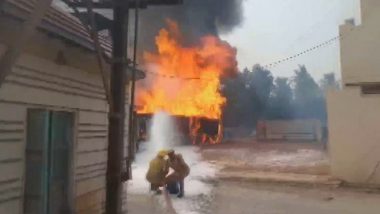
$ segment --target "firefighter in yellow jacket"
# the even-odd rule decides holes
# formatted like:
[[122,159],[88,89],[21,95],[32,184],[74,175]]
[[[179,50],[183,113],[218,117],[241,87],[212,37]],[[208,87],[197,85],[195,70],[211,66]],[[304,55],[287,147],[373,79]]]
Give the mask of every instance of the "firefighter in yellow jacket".
[[184,179],[188,176],[190,172],[190,168],[189,167],[184,160],[181,154],[175,153],[175,151],[174,150],[170,150],[169,152],[168,150],[169,163],[169,167],[175,171],[166,177],[166,183],[178,182],[180,187],[180,191],[178,195],[179,198],[182,198],[184,195]]
[[165,178],[169,171],[169,166],[166,157],[169,151],[163,150],[159,152],[158,152],[157,156],[152,160],[150,162],[149,168],[147,173],[146,175],[146,179],[150,182],[151,186],[150,187],[151,191],[156,191],[157,195],[161,193],[161,190],[159,188],[165,185]]

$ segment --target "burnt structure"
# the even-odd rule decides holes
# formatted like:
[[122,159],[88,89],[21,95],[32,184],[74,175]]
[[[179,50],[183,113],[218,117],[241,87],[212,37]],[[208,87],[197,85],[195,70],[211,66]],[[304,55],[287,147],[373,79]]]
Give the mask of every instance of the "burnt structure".
[[[223,131],[221,121],[213,119],[202,118],[179,116],[172,116],[177,133],[176,138],[180,140],[182,144],[190,145],[191,144],[199,145],[202,144],[211,144],[220,143],[222,139],[222,133]],[[138,123],[138,137],[139,141],[147,141],[149,137],[149,131],[151,120],[153,116],[152,114],[138,114],[137,117]]]

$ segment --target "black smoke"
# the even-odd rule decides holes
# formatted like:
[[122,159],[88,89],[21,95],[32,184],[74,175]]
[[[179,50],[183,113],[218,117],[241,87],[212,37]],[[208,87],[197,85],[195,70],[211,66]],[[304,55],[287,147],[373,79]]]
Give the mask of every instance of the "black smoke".
[[154,39],[160,29],[166,26],[166,19],[170,19],[178,22],[181,31],[183,32],[185,43],[190,44],[199,41],[199,38],[205,35],[214,35],[216,36],[222,33],[230,32],[243,21],[242,4],[243,0],[184,0],[183,5],[175,6],[170,6],[150,7],[147,9],[141,11],[139,37],[139,45],[140,49],[152,51],[155,48]]

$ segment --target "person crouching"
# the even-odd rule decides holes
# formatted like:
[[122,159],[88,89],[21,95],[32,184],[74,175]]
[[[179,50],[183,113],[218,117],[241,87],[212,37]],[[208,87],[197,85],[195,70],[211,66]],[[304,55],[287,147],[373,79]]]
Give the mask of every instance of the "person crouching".
[[167,161],[166,157],[169,151],[163,150],[159,152],[158,152],[157,156],[152,160],[150,162],[148,171],[146,175],[146,179],[150,182],[150,190],[156,192],[156,194],[161,194],[160,186],[161,187],[165,185],[165,180],[167,173],[168,175],[169,170],[168,159]]
[[169,152],[168,150],[169,162],[169,167],[174,170],[173,172],[166,177],[166,184],[177,182],[179,183],[180,189],[178,196],[181,199],[184,195],[184,179],[188,176],[190,172],[190,168],[189,167],[184,160],[181,154],[176,154],[174,150],[170,150]]

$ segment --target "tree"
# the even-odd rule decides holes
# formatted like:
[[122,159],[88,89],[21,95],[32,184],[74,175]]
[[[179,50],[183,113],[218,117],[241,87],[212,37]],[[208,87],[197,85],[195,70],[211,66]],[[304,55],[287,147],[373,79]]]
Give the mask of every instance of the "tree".
[[309,102],[311,100],[316,98],[317,97],[321,96],[321,92],[319,87],[318,85],[308,72],[305,66],[303,65],[299,65],[299,68],[294,71],[295,72],[294,83],[294,98],[296,102],[297,103],[301,104],[305,104]]
[[264,68],[257,64],[253,66],[252,71],[253,72],[248,73],[248,77],[247,79],[249,88],[255,90],[256,94],[260,101],[260,104],[264,107],[265,107],[268,101],[271,91],[273,87],[273,81],[274,79],[270,71]]
[[335,74],[331,72],[331,73],[324,74],[324,76],[322,80],[320,82],[320,86],[325,95],[327,91],[332,90],[338,90],[339,88],[339,83],[336,81]]
[[300,65],[294,72],[294,76],[292,79],[276,77],[275,81],[270,71],[259,65],[254,65],[251,71],[246,67],[243,72],[239,72],[235,79],[226,79],[222,82],[224,86],[223,93],[227,99],[227,103],[224,109],[224,126],[229,127],[244,126],[250,128],[254,128],[258,120],[264,119],[280,119],[284,120],[295,119],[317,119],[326,124],[327,117],[325,97],[322,92],[328,88],[336,88],[340,86],[335,79],[334,74],[326,74],[320,83],[321,88],[309,73],[304,65]]
[[248,110],[249,120],[250,118],[251,123],[247,124],[254,128],[257,122],[257,121],[261,119],[265,119],[265,113],[268,106],[268,103],[272,88],[273,88],[273,81],[274,79],[270,71],[257,64],[253,66],[253,67],[251,72],[245,73],[246,86],[249,96],[251,100],[251,105]]
[[298,69],[295,70],[295,76],[293,80],[294,86],[294,97],[295,109],[296,117],[305,119],[308,118],[321,119],[319,120],[325,121],[326,115],[326,110],[325,101],[323,96],[321,90],[318,85],[308,72],[304,65],[300,65]]
[[224,95],[227,99],[227,104],[224,110],[224,121],[225,125],[241,125],[252,128],[255,127],[257,120],[265,117],[265,112],[273,85],[273,77],[270,71],[258,65],[254,65],[252,71],[246,68],[233,80],[224,80],[224,86],[225,86],[223,91]]
[[244,114],[245,105],[248,105],[246,100],[242,99],[245,93],[245,86],[243,76],[240,72],[234,79],[226,79],[222,82],[224,86],[222,91],[223,95],[227,98],[227,102],[223,112],[223,122],[226,127],[235,127],[239,126],[243,124],[242,118],[244,117],[243,112]]
[[279,77],[275,79],[275,84],[272,91],[269,103],[269,107],[267,113],[267,118],[270,119],[291,119],[293,116],[293,92],[288,78],[281,78]]

